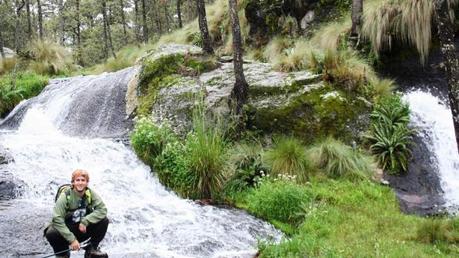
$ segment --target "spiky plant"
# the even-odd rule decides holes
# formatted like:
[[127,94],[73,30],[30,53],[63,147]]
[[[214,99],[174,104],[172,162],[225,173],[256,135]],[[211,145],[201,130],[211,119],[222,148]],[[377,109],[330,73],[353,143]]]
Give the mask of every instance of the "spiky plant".
[[366,178],[372,173],[374,168],[372,160],[364,155],[341,142],[332,138],[328,138],[314,146],[308,151],[315,166],[324,172],[328,177],[335,178],[343,177],[351,179],[361,179]]
[[376,102],[382,99],[389,97],[392,93],[395,88],[395,83],[393,80],[389,79],[383,79],[375,78],[371,80],[370,81],[369,89],[372,91],[370,93],[373,97]]
[[274,140],[274,144],[273,148],[267,151],[264,156],[264,160],[270,169],[270,173],[275,174],[273,175],[285,174],[293,176],[296,176],[297,181],[302,182],[306,181],[308,177],[308,174],[310,171],[309,161],[304,147],[301,142],[297,139],[292,137],[279,137]]

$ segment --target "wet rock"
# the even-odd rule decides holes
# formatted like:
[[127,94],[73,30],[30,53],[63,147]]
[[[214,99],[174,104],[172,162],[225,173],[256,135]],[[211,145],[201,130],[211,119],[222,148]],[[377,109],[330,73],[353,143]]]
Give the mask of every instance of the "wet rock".
[[24,183],[17,179],[11,174],[6,171],[0,167],[0,200],[8,200],[13,199],[21,195],[23,191],[23,187]]
[[404,213],[415,214],[423,216],[432,215],[443,213],[443,207],[445,203],[442,197],[443,192],[442,191],[435,160],[431,156],[428,147],[429,142],[423,142],[419,136],[415,136],[412,151],[412,158],[409,164],[407,173],[398,176],[385,174],[384,178],[390,182],[390,185],[395,191],[400,204],[400,208]]
[[8,153],[6,149],[1,146],[0,147],[0,165],[9,163],[14,161],[14,158]]

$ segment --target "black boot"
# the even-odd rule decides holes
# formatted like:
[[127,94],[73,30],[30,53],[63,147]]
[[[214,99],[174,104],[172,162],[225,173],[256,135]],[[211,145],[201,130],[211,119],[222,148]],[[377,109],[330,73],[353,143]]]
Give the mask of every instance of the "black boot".
[[91,246],[90,246],[86,249],[85,253],[84,258],[108,258],[108,254],[100,250],[100,248],[94,248]]

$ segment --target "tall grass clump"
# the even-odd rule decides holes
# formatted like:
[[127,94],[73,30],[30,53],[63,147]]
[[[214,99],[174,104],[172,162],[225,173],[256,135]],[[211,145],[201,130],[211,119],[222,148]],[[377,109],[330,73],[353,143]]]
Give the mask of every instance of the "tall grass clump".
[[10,111],[22,100],[30,98],[35,96],[39,94],[42,90],[48,83],[48,77],[29,72],[20,73],[15,76],[11,74],[5,75],[0,78],[0,117],[4,116]]
[[262,182],[258,188],[254,189],[248,194],[247,199],[248,210],[257,216],[275,223],[277,221],[293,224],[297,223],[297,215],[305,204],[311,202],[312,198],[307,189],[295,183],[283,180],[271,181],[267,180]]
[[382,99],[391,96],[393,92],[396,87],[394,81],[390,79],[383,79],[375,78],[371,80],[370,81],[368,87],[370,91],[369,95],[373,96],[373,101],[377,102]]
[[342,177],[350,179],[362,179],[367,178],[373,172],[374,168],[371,158],[364,155],[339,141],[332,138],[328,138],[309,149],[309,151],[313,164],[331,178],[338,178]]
[[[374,52],[377,54],[385,49],[391,49],[394,39],[403,44],[415,46],[420,56],[421,63],[425,64],[430,49],[432,33],[432,23],[435,10],[434,5],[434,1],[428,0],[385,0],[383,1],[375,1],[369,4],[365,9],[363,15],[363,21],[362,32],[363,36],[371,41]],[[449,0],[449,6],[456,6],[458,1],[456,0]]]
[[451,244],[459,243],[459,219],[446,219],[432,218],[428,218],[419,224],[417,230],[416,235],[416,239],[421,242],[426,243],[431,243],[433,244],[443,242]]
[[271,174],[275,175],[284,174],[296,177],[299,182],[303,182],[307,180],[309,171],[309,161],[307,157],[305,148],[299,140],[295,138],[291,137],[279,137],[274,140],[274,145],[271,149],[267,150],[264,156],[264,160],[266,164],[269,168]]
[[219,122],[208,120],[202,107],[199,107],[193,111],[193,131],[187,136],[186,143],[186,159],[187,167],[193,175],[193,188],[196,189],[196,197],[206,199],[216,199],[222,190],[225,178],[227,154],[227,144],[221,124]]
[[394,95],[382,99],[379,103],[375,105],[374,109],[371,115],[371,128],[370,132],[366,137],[371,145],[370,148],[371,152],[376,156],[381,167],[393,174],[397,174],[401,172],[406,172],[409,158],[411,154],[410,146],[412,142],[412,135],[414,131],[408,127],[410,110],[408,104],[402,101],[401,97],[398,95]]
[[18,61],[16,57],[12,57],[4,58],[4,59],[0,57],[0,75],[7,73],[13,70],[13,69]]
[[30,43],[29,47],[29,51],[32,59],[33,60],[30,64],[30,69],[40,74],[47,74],[51,75],[64,74],[72,70],[73,68],[73,62],[71,53],[69,52],[63,47],[56,43],[50,41],[44,40],[35,40]]

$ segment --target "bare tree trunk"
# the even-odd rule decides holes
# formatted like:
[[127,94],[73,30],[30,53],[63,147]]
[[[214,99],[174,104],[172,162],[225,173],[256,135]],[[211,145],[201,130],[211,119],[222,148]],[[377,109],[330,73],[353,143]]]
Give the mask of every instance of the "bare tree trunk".
[[360,37],[361,31],[362,22],[363,8],[363,0],[353,0],[352,3],[352,11],[351,9],[352,15],[351,13],[352,25],[350,35],[350,39],[354,47],[358,45]]
[[148,31],[146,15],[146,9],[145,0],[142,0],[142,12],[143,26],[142,31],[143,29],[143,37],[144,43],[147,43],[149,38]]
[[76,17],[77,25],[76,29],[77,45],[77,51],[76,60],[79,65],[83,65],[82,55],[81,38],[81,29],[80,10],[80,0],[75,0],[76,10]]
[[127,36],[126,21],[124,9],[124,1],[122,0],[120,0],[121,14],[123,29],[123,44],[126,45],[127,45],[128,40]]
[[[238,15],[237,10],[237,4],[236,0],[229,0],[229,9],[231,21],[233,38],[233,59],[235,79],[235,84],[231,94],[231,99],[236,101],[233,109],[234,113],[241,118],[242,118],[243,105],[246,103],[248,96],[248,85],[245,79],[243,68],[243,57],[242,40]],[[243,122],[244,121],[240,120],[238,125],[241,127]]]
[[138,18],[139,14],[138,5],[138,0],[134,0],[134,29],[136,41],[137,43],[141,42],[140,36],[139,23]]
[[109,52],[110,50],[113,57],[116,58],[116,55],[115,55],[111,37],[110,28],[110,23],[109,18],[107,15],[107,9],[106,0],[102,0],[101,2],[102,4],[102,8],[104,35],[105,57],[108,58]]
[[178,24],[179,28],[182,28],[183,27],[181,13],[181,0],[177,0],[176,5],[177,14],[178,18]]
[[437,29],[440,42],[441,51],[443,56],[447,78],[448,86],[448,94],[455,132],[457,147],[459,153],[459,62],[454,43],[454,25],[449,14],[448,0],[437,0],[434,2],[435,6],[437,25]]
[[115,53],[113,44],[111,34],[111,28],[110,26],[111,22],[111,18],[112,14],[111,7],[109,7],[109,13],[107,21],[106,19],[107,27],[107,31],[108,35],[109,45],[113,58],[116,58],[116,54]]
[[15,22],[15,50],[18,55],[21,49],[20,34],[20,21],[21,11],[25,4],[25,1],[23,0],[22,1],[16,0],[15,3],[15,9],[16,13]]
[[163,2],[164,8],[164,14],[166,25],[165,32],[168,33],[170,28],[170,24],[168,14],[168,1],[164,1],[166,2]]
[[2,33],[2,32],[0,29],[0,52],[2,59],[5,59],[4,46],[3,38]]
[[63,15],[64,9],[64,5],[63,0],[59,0],[58,4],[59,14],[59,28],[60,44],[63,45],[64,45],[65,41],[64,30],[64,13]]
[[29,41],[32,37],[32,24],[31,19],[30,4],[30,0],[24,0],[26,1],[26,5],[27,21],[27,37]]
[[43,17],[42,8],[40,0],[37,0],[38,16],[38,22],[39,34],[39,38],[42,39],[43,39]]
[[214,52],[212,46],[209,32],[206,17],[206,13],[204,0],[196,0],[197,6],[198,18],[199,26],[203,43],[203,49],[205,53],[209,54],[213,54]]

